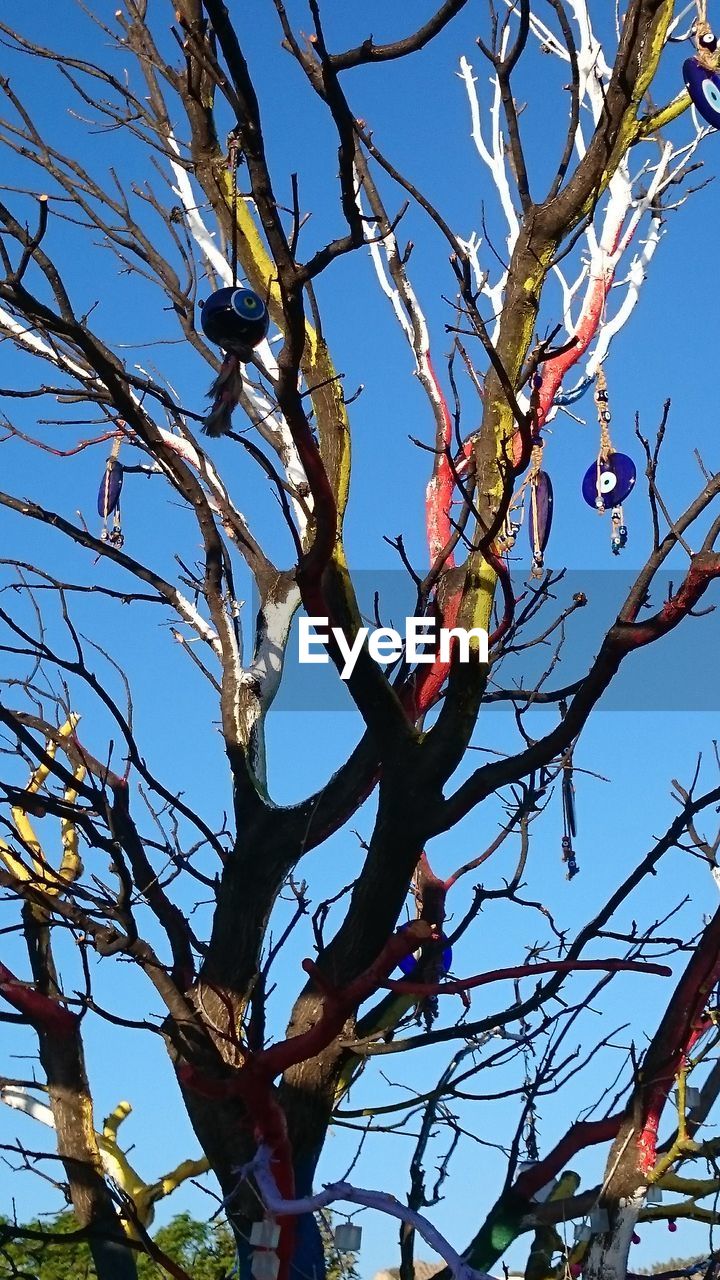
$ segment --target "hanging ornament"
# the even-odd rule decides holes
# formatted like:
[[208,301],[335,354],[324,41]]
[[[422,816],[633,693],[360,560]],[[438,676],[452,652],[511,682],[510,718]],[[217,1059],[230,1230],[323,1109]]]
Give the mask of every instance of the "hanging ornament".
[[704,2],[698,5],[698,19],[695,32],[696,54],[683,63],[683,76],[686,87],[694,106],[703,119],[715,129],[720,129],[720,53],[718,49],[718,40],[706,19]]
[[[572,843],[577,833],[574,779],[573,752],[572,746],[565,754],[562,761],[562,774],[561,791],[563,816],[562,858],[566,865],[566,876],[569,881],[579,873],[579,869]],[[567,713],[567,703],[562,699],[558,705],[563,719]]]
[[200,320],[203,331],[209,340],[223,349],[226,353],[220,371],[208,391],[213,400],[211,409],[202,430],[211,437],[221,436],[230,430],[232,413],[238,402],[243,384],[239,363],[249,361],[253,350],[266,336],[269,325],[269,312],[263,300],[250,289],[225,287],[212,294],[202,307]]
[[202,306],[200,320],[204,335],[213,343],[228,353],[237,355],[244,360],[249,359],[253,349],[266,337],[269,324],[268,310],[262,299],[250,289],[244,288],[224,287],[213,293]]
[[626,500],[635,484],[636,470],[634,463],[627,455],[612,452],[608,459],[594,463],[585,474],[582,484],[582,491],[585,501],[601,513],[617,506]]
[[542,446],[535,446],[532,454],[537,456],[537,469],[532,470],[529,479],[530,496],[528,526],[532,557],[531,577],[542,578],[544,569],[544,554],[551,530],[553,511],[553,487],[548,473],[539,468],[539,462],[542,457]]
[[356,1224],[348,1222],[348,1223],[339,1224],[334,1230],[333,1236],[335,1245],[340,1252],[356,1252],[360,1249],[362,1238],[362,1228]]
[[[101,535],[102,540],[119,549],[124,545],[124,539],[121,527],[120,508],[120,498],[124,476],[124,469],[118,458],[122,437],[118,436],[114,443],[110,456],[107,461],[104,475],[98,492],[97,507],[98,513],[103,520]],[[112,526],[108,523],[112,515]]]
[[231,134],[228,143],[228,164],[231,180],[231,217],[232,221],[231,262],[232,284],[215,291],[201,306],[200,325],[208,340],[222,349],[225,355],[220,371],[209,389],[213,404],[202,428],[206,435],[216,437],[226,434],[231,428],[232,413],[239,400],[243,385],[240,364],[249,362],[254,348],[267,336],[269,324],[269,311],[263,299],[251,289],[238,287],[237,209],[238,200],[237,175],[239,147],[237,138]]
[[525,490],[529,488],[528,517],[528,531],[532,557],[531,577],[542,578],[544,570],[544,554],[551,530],[553,511],[553,487],[549,475],[542,469],[543,447],[544,443],[540,434],[540,394],[542,386],[542,375],[536,371],[532,378],[532,386],[530,398],[531,450],[530,463],[527,476],[516,496],[514,505],[520,502],[525,503]]
[[[421,958],[421,950],[403,957],[399,962],[399,966],[405,976],[412,976],[418,968],[418,964]],[[450,970],[452,963],[452,948],[448,945],[446,936],[441,933],[439,941],[442,946],[442,950],[440,959],[442,976]],[[400,927],[400,932],[408,926],[404,925]]]
[[562,792],[565,827],[566,833],[573,839],[577,833],[575,801],[575,791],[574,786],[572,756],[568,753],[563,764]]
[[596,461],[585,473],[582,483],[582,495],[587,504],[603,515],[608,509],[612,511],[611,530],[611,545],[613,554],[617,554],[626,546],[628,534],[621,505],[631,493],[636,480],[636,467],[629,456],[615,451],[611,441],[609,425],[611,418],[606,381],[603,369],[599,366],[596,377],[595,399],[600,429],[600,447]]

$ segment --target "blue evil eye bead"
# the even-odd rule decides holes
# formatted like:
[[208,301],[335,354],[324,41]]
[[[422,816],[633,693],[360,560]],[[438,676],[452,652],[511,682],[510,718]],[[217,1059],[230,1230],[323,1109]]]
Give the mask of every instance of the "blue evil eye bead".
[[529,505],[529,514],[528,525],[530,545],[534,554],[538,550],[542,555],[547,545],[552,525],[553,509],[553,490],[552,483],[548,474],[543,470],[539,471],[531,489],[531,499]]
[[[415,972],[420,954],[419,952],[405,956],[399,963],[399,966],[405,976],[412,976]],[[443,949],[441,957],[441,963],[443,975],[448,972],[452,963],[452,948],[448,945],[445,935],[441,935],[441,941],[446,944]],[[401,926],[401,932],[406,926]]]
[[584,475],[582,483],[582,496],[589,506],[601,511],[608,510],[624,502],[632,490],[636,480],[636,468],[631,458],[621,453],[613,452],[606,461],[600,464],[599,473],[597,463],[593,463]]
[[105,473],[98,492],[97,509],[99,515],[106,520],[118,507],[124,476],[122,464],[116,458],[111,458],[107,461]]
[[703,119],[715,129],[720,129],[720,75],[705,68],[695,57],[686,60],[683,66],[683,75],[685,84],[694,106]]
[[250,289],[226,287],[213,293],[202,306],[200,317],[201,327],[207,339],[227,352],[244,357],[266,337],[269,325],[269,315],[267,307],[262,298]]

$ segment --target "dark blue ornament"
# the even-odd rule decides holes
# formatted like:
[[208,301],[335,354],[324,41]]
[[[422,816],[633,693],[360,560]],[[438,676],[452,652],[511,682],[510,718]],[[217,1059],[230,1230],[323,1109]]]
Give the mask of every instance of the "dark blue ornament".
[[600,464],[599,473],[597,463],[593,463],[584,475],[582,483],[582,496],[588,505],[601,511],[608,510],[624,502],[632,490],[636,480],[636,468],[631,458],[621,453],[613,452],[606,461]]
[[[412,976],[415,972],[418,966],[418,962],[415,955],[411,953],[405,957],[399,962],[399,966],[405,976]],[[448,973],[452,963],[452,948],[448,945],[444,945],[441,957],[442,974]],[[444,935],[441,935],[441,942],[447,944],[447,940]],[[407,927],[408,926],[401,926],[401,930]]]
[[235,354],[244,359],[248,359],[251,352],[266,336],[269,326],[269,313],[265,303],[252,289],[225,287],[213,293],[202,306],[200,320],[203,332],[210,341],[225,351]]
[[107,461],[105,473],[98,494],[97,507],[98,513],[103,519],[107,519],[118,507],[124,476],[122,464],[116,459],[111,457]]
[[694,106],[703,119],[715,129],[720,129],[720,75],[716,72],[708,70],[694,56],[683,62],[683,75],[685,84]]
[[533,556],[539,552],[541,558],[547,545],[552,525],[553,509],[553,487],[549,476],[546,472],[541,470],[537,474],[535,481],[531,482],[528,525],[530,545]]

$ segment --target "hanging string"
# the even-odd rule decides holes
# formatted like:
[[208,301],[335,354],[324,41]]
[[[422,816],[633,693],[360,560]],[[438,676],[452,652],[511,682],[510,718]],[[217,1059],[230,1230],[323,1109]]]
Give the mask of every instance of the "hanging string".
[[717,72],[720,66],[720,52],[717,47],[718,41],[710,24],[707,19],[707,7],[706,0],[696,0],[697,10],[697,17],[694,34],[696,47],[696,60],[706,71]]
[[533,536],[531,577],[538,579],[543,577],[544,570],[543,549],[540,540],[540,527],[538,497],[538,482],[542,464],[543,450],[542,442],[533,445],[528,478],[528,483],[530,487],[530,499],[532,518],[532,528]]
[[239,154],[239,140],[236,134],[230,133],[228,140],[228,161],[231,179],[231,212],[232,216],[231,239],[231,261],[232,283],[233,288],[237,288],[238,282],[238,194],[237,177]]
[[532,531],[531,540],[532,565],[531,576],[540,578],[543,574],[543,548],[540,544],[541,530],[538,515],[537,484],[542,465],[543,451],[543,442],[538,424],[540,391],[542,386],[542,375],[538,371],[533,375],[530,399],[530,415],[532,447],[530,461],[527,474],[515,494],[509,507],[499,540],[502,550],[510,550],[514,545],[523,521],[525,512],[526,491],[530,486],[530,503]]
[[596,382],[594,396],[600,429],[600,448],[597,461],[598,467],[598,475],[601,464],[607,461],[613,450],[609,426],[612,415],[610,410],[606,379],[602,365],[599,365],[596,375]]
[[[601,495],[601,479],[604,467],[609,461],[614,452],[610,431],[611,413],[606,379],[603,367],[599,365],[597,370],[594,396],[600,430],[600,445],[596,461],[596,508],[600,514],[604,514],[606,507]],[[622,504],[617,504],[611,510],[611,550],[615,556],[627,545],[628,531],[624,519]]]

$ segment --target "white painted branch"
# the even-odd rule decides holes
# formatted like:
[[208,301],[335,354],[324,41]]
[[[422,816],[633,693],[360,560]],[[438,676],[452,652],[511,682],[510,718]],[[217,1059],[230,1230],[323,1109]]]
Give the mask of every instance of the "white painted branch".
[[627,323],[639,299],[640,290],[645,279],[649,265],[662,237],[662,218],[658,216],[653,219],[650,230],[640,252],[633,257],[626,279],[627,289],[623,302],[613,316],[603,327],[594,350],[586,366],[587,376],[593,377],[598,367],[605,360],[613,339]]
[[[439,436],[444,439],[448,422],[448,416],[443,396],[431,363],[429,332],[425,316],[402,263],[395,235],[391,230],[381,241],[369,244],[372,260],[383,292],[389,297],[415,358],[417,376],[430,402]],[[356,174],[358,210],[365,217],[362,201],[360,177]]]
[[249,745],[251,764],[256,776],[264,783],[266,782],[266,762],[264,732],[264,720],[280,686],[288,637],[294,615],[301,603],[300,590],[294,582],[289,582],[286,595],[283,599],[267,600],[263,607],[252,666],[241,673],[241,685],[254,695],[246,700],[243,712],[243,727],[244,739]]
[[627,1269],[628,1255],[638,1217],[644,1203],[646,1189],[643,1185],[633,1196],[619,1201],[614,1223],[611,1231],[597,1236],[592,1241],[583,1273],[584,1280],[625,1280]]
[[98,382],[96,376],[85,367],[74,361],[68,356],[55,350],[51,345],[30,329],[21,324],[4,308],[0,307],[0,327],[4,329],[11,334],[18,344],[34,354],[39,355],[51,362],[59,370],[84,381]]
[[447,1264],[456,1280],[490,1280],[486,1275],[471,1268],[427,1218],[402,1204],[389,1193],[359,1188],[345,1182],[330,1184],[318,1194],[293,1200],[283,1200],[271,1171],[271,1153],[268,1147],[261,1146],[252,1162],[240,1171],[243,1179],[253,1176],[268,1212],[276,1217],[304,1215],[325,1208],[339,1200],[364,1206],[394,1218],[412,1227]]
[[172,190],[181,200],[185,214],[189,231],[193,239],[215,274],[227,286],[232,285],[232,272],[224,254],[217,248],[214,235],[209,230],[199,212],[197,200],[187,171],[179,161],[180,150],[173,133],[169,132],[167,136],[167,142],[172,154],[168,158],[176,183]]
[[[569,63],[570,59],[567,49],[552,32],[548,26],[531,13],[530,18],[530,28],[544,49]],[[505,0],[506,6],[515,13],[517,9],[517,0]]]
[[24,1113],[48,1127],[55,1129],[55,1122],[51,1108],[25,1091],[13,1086],[2,1086],[0,1090],[0,1100],[8,1106]]
[[[500,88],[496,76],[492,81],[494,88],[493,101],[490,109],[492,140],[492,151],[488,147],[483,134],[480,116],[480,105],[476,87],[477,80],[472,66],[464,55],[460,60],[460,77],[464,84],[469,104],[471,120],[471,136],[481,159],[489,170],[498,194],[508,227],[506,242],[508,259],[511,255],[519,233],[519,220],[512,201],[502,129]],[[510,35],[509,29],[505,29],[503,50]]]

